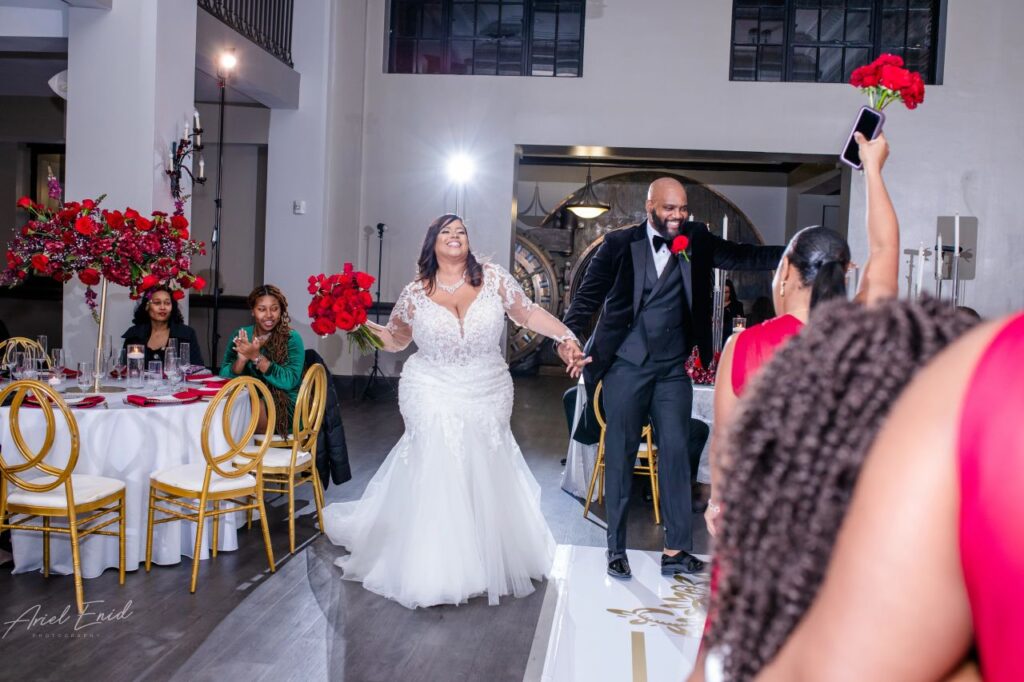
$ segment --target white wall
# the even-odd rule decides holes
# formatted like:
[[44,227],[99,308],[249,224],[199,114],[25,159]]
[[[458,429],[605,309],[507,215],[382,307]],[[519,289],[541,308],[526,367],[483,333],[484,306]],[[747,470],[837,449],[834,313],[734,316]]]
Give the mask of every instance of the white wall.
[[[383,73],[386,2],[368,2],[361,225],[388,223],[391,254],[385,259],[384,300],[393,300],[410,275],[426,224],[445,209],[444,157],[459,147],[474,155],[480,175],[468,193],[468,213],[475,226],[474,247],[499,257],[510,253],[515,144],[588,145],[755,152],[834,154],[838,150],[863,97],[847,84],[731,83],[728,78],[731,3],[700,0],[635,0],[589,4],[583,79],[403,75]],[[979,268],[983,280],[967,288],[967,302],[988,316],[1024,306],[1024,275],[1017,263],[1024,255],[1024,233],[1011,200],[1024,180],[1020,151],[1024,146],[1024,128],[1018,124],[1023,94],[1017,64],[1024,63],[1024,46],[1015,34],[1024,21],[1024,4],[1011,0],[982,0],[972,3],[949,3],[944,85],[929,87],[925,104],[914,112],[891,107],[886,128],[894,152],[886,171],[908,245],[933,238],[935,215],[956,212],[979,216],[982,231]],[[856,259],[863,260],[863,185],[857,177],[852,192],[850,231]]]

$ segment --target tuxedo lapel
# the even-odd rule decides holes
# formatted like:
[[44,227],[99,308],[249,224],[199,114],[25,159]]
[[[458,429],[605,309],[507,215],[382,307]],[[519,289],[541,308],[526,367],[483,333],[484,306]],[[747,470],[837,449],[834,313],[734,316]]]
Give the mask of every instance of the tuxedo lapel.
[[681,254],[675,257],[680,267],[683,280],[683,284],[687,300],[688,307],[692,312],[693,306],[693,293],[692,270],[692,263]]
[[644,285],[644,281],[646,274],[647,260],[649,256],[650,249],[645,234],[643,239],[638,240],[631,242],[631,254],[634,272],[633,287],[633,312],[634,316],[638,314],[643,294]]

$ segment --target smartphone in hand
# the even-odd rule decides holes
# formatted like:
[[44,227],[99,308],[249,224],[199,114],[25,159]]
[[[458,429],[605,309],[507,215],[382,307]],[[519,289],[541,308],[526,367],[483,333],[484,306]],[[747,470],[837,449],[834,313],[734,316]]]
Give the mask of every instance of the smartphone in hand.
[[880,111],[864,106],[860,111],[840,157],[840,161],[858,170],[862,168],[862,164],[859,154],[859,147],[854,136],[855,131],[862,133],[866,139],[872,140],[881,132],[885,117]]

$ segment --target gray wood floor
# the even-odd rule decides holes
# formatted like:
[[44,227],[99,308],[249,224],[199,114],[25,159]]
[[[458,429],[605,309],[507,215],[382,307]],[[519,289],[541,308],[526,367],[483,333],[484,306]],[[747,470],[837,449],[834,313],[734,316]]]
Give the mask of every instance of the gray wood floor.
[[[115,570],[85,582],[86,598],[97,612],[126,611],[129,617],[76,630],[71,577],[0,573],[0,679],[59,680],[101,679],[106,680],[347,680],[353,682],[396,680],[522,680],[547,584],[525,599],[504,599],[500,607],[489,607],[483,597],[465,605],[409,610],[341,579],[333,561],[344,552],[316,533],[309,503],[302,509],[297,531],[301,549],[287,560],[287,532],[280,500],[269,500],[272,536],[279,565],[275,575],[268,572],[257,528],[239,533],[239,550],[202,563],[196,596],[188,594],[189,564],[135,572],[119,587]],[[568,436],[560,396],[570,383],[558,377],[517,378],[513,431],[543,491],[543,510],[558,543],[604,546],[604,528],[582,519],[582,504],[558,488]],[[344,404],[344,416],[355,479],[327,490],[327,502],[356,499],[404,428],[395,400]],[[643,549],[659,549],[661,536],[637,487],[630,522],[630,546]],[[68,608],[67,623],[32,625],[9,622],[44,615],[59,617]],[[705,551],[708,543],[701,521],[695,516],[695,551]]]

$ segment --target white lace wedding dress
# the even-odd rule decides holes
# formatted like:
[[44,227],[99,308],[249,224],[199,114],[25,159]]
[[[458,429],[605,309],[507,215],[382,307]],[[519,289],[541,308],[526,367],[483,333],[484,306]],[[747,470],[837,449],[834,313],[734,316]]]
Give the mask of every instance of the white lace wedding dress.
[[414,340],[419,350],[406,361],[399,385],[399,406],[407,429],[374,476],[360,501],[332,504],[324,510],[325,530],[331,540],[351,552],[337,561],[345,579],[362,581],[366,588],[411,608],[460,603],[485,592],[491,605],[504,595],[524,596],[535,590],[531,580],[547,577],[556,545],[540,509],[540,489],[509,429],[514,387],[500,347],[506,312],[516,322],[558,340],[572,336],[562,323],[528,299],[514,278],[502,267],[487,263],[480,292],[466,312],[462,324],[450,310],[431,300],[417,281],[404,287],[383,335],[389,350],[399,350]]

